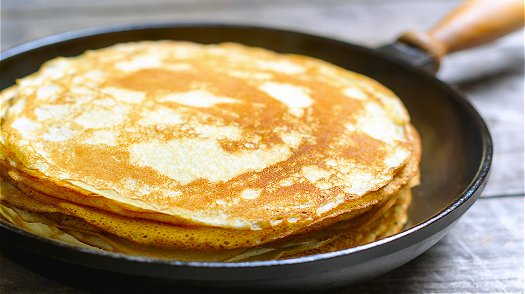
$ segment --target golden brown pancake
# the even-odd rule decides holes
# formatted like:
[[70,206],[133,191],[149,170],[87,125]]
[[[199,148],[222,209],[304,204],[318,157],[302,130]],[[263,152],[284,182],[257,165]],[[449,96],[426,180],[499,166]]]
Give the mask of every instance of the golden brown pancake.
[[[197,251],[143,245],[137,242],[131,242],[124,238],[116,236],[89,223],[88,219],[60,213],[61,209],[50,205],[43,205],[27,196],[16,188],[0,179],[0,217],[28,231],[38,235],[67,243],[72,245],[121,253],[165,259],[173,259],[191,261],[243,261],[277,259],[284,259],[330,252],[353,247],[371,242],[398,232],[406,222],[408,206],[411,198],[410,188],[407,186],[398,191],[394,197],[386,203],[381,205],[353,220],[343,222],[312,232],[285,240],[266,244],[255,248],[245,249]],[[161,223],[157,227],[167,226]],[[104,216],[111,219],[111,214]],[[144,228],[134,227],[139,231]]]
[[[3,169],[2,177],[24,195],[23,200],[9,200],[9,206],[20,210],[74,217],[88,226],[135,244],[181,250],[243,250],[298,237],[334,224],[359,219],[398,198],[398,190],[417,174],[421,143],[400,100],[390,91],[371,79],[310,57],[280,54],[262,49],[233,44],[203,45],[185,42],[157,41],[120,44],[72,58],[57,58],[45,64],[38,72],[18,81],[17,85],[2,92],[2,120],[0,142],[0,163]],[[35,209],[41,203],[53,211]]]

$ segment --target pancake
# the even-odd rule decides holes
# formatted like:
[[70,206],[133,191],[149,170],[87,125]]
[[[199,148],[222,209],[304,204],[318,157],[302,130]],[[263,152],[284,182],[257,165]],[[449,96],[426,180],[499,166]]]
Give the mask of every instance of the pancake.
[[2,91],[2,121],[0,139],[1,177],[25,197],[9,197],[9,207],[37,215],[51,223],[49,215],[73,217],[91,229],[90,234],[104,233],[130,242],[135,246],[152,246],[168,250],[205,251],[253,249],[307,235],[327,227],[363,218],[398,198],[399,191],[417,174],[421,148],[417,133],[411,124],[407,112],[395,94],[371,79],[310,57],[282,54],[237,44],[203,45],[185,42],[157,41],[121,44],[85,53],[74,58],[57,58],[48,62],[37,72],[18,81],[16,86]]
[[33,200],[11,185],[0,179],[0,217],[32,233],[76,246],[113,252],[152,257],[163,259],[174,259],[186,261],[224,261],[233,262],[291,258],[335,251],[368,243],[391,235],[398,232],[406,222],[408,205],[411,199],[411,195],[409,186],[400,189],[391,200],[354,220],[339,223],[325,228],[321,231],[317,231],[287,240],[271,243],[257,248],[214,251],[206,251],[184,250],[151,246],[145,246],[108,233],[78,217],[57,213],[60,209],[44,205],[32,205]]
[[[19,195],[12,200],[7,196],[6,201],[19,208],[41,212],[59,212],[67,215],[80,217],[92,225],[105,231],[141,244],[167,247],[171,248],[216,249],[227,249],[251,247],[292,235],[287,232],[279,231],[274,228],[270,230],[241,230],[237,229],[196,226],[167,226],[162,223],[142,219],[139,214],[130,218],[131,213],[121,212],[121,214],[108,213],[100,209],[91,209],[85,206],[59,200],[31,189],[23,184],[32,182],[22,180],[12,172],[3,177],[17,186],[23,193],[24,197]],[[382,204],[391,198],[396,197],[395,193],[379,198],[376,192],[356,201],[353,205],[360,207],[351,212],[330,219],[321,223],[316,223],[293,233],[297,234],[358,216],[373,207]],[[394,183],[389,183],[382,191],[394,190],[389,188]],[[222,242],[213,242],[218,240]]]

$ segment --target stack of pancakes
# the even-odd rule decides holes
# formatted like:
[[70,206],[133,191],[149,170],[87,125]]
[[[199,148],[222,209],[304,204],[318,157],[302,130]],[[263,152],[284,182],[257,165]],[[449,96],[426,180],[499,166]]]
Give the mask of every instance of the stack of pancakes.
[[203,45],[186,42],[156,41],[121,44],[85,53],[75,58],[56,58],[43,65],[39,71],[18,81],[16,85],[3,91],[0,148],[1,180],[0,214],[3,219],[37,234],[81,246],[130,254],[193,261],[237,261],[288,258],[358,246],[399,232],[406,221],[411,187],[417,183],[420,144],[418,136],[402,103],[392,92],[371,79],[310,57],[279,54],[267,50],[234,44]]

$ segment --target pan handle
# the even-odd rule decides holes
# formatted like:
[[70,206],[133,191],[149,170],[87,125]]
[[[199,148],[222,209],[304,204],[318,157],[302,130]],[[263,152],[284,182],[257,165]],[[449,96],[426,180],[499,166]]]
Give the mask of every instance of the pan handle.
[[432,65],[430,69],[435,72],[438,70],[441,58],[447,54],[486,43],[505,35],[520,28],[524,25],[524,0],[466,0],[431,29],[425,32],[417,31],[410,31],[406,32],[399,37],[398,42],[423,50],[431,59]]

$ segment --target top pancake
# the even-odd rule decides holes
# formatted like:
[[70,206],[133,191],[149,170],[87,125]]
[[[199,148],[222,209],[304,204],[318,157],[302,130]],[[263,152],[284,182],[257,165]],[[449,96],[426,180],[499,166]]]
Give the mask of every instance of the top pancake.
[[[4,150],[4,163],[33,177],[70,189],[87,199],[100,197],[130,210],[159,213],[207,226],[247,229],[311,222],[322,218],[338,208],[390,183],[414,153],[408,114],[396,96],[373,80],[310,57],[278,54],[270,51],[233,44],[206,45],[169,41],[157,41],[122,44],[89,52],[74,58],[57,58],[47,63],[36,73],[18,81],[17,87],[1,94],[14,96],[3,121],[1,139]],[[60,198],[68,195],[59,193],[53,196]]]

